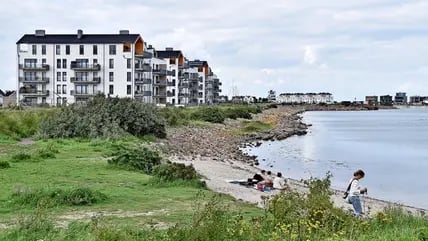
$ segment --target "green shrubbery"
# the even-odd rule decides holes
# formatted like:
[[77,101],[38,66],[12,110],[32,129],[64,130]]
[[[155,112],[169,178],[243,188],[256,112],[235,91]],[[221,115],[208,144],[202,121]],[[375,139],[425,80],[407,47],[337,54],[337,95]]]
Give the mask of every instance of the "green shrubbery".
[[15,154],[11,156],[11,161],[14,162],[23,162],[30,161],[34,160],[34,159],[31,154],[26,153],[22,152]]
[[142,146],[127,146],[123,145],[118,147],[116,152],[113,153],[113,157],[108,160],[109,164],[117,166],[131,170],[140,171],[146,174],[152,174],[154,167],[161,164],[161,158],[159,154],[155,151],[151,150],[146,147]]
[[97,96],[92,100],[84,104],[74,104],[63,108],[55,115],[42,122],[40,133],[42,137],[53,138],[67,138],[72,137],[95,138],[101,137],[104,138],[116,138],[128,135],[133,135],[139,137],[147,135],[152,135],[162,138],[166,136],[165,126],[165,122],[158,110],[155,106],[141,103],[131,99],[125,98],[106,98],[103,96]]
[[165,164],[159,165],[154,168],[153,175],[163,181],[187,180],[193,180],[198,179],[198,174],[194,168],[193,166],[186,166],[185,164],[177,163],[167,163],[169,164]]
[[225,119],[225,117],[224,113],[220,108],[216,107],[202,107],[204,108],[199,108],[195,109],[191,116],[192,119],[214,123],[223,123]]
[[48,206],[64,205],[73,206],[90,205],[101,202],[107,198],[103,193],[87,188],[76,188],[72,189],[66,189],[44,190],[46,189],[33,190],[25,189],[16,191],[12,196],[12,200],[16,203],[22,205],[27,205],[36,206],[40,204]]
[[23,110],[19,111],[7,110],[0,110],[0,135],[4,135],[12,138],[17,139],[29,137],[37,133],[39,129],[41,121],[51,115],[55,111],[49,110],[35,109],[37,110]]
[[0,160],[0,169],[4,169],[9,168],[11,167],[9,162],[8,161]]

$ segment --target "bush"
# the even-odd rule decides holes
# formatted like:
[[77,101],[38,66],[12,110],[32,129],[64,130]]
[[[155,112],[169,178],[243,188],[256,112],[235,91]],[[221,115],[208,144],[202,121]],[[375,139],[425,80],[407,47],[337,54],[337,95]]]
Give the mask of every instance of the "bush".
[[22,153],[19,153],[12,155],[11,160],[13,162],[31,161],[33,160],[32,156],[30,154],[24,153],[20,152]]
[[225,119],[225,117],[224,113],[220,108],[216,107],[206,107],[204,108],[198,108],[193,112],[191,117],[195,120],[199,120],[214,123],[223,123]]
[[49,206],[62,205],[75,206],[90,205],[101,202],[107,198],[104,194],[98,191],[94,191],[88,188],[75,188],[71,189],[62,190],[64,189],[46,190],[42,189],[34,190],[26,189],[17,191],[11,196],[15,203],[22,205],[27,205],[36,206],[42,204]]
[[153,173],[154,176],[164,181],[185,180],[193,180],[198,179],[198,174],[192,165],[188,166],[184,164],[178,163],[170,163],[166,164],[160,165],[154,168]]
[[4,169],[9,168],[11,167],[9,162],[7,161],[0,160],[0,169]]
[[191,117],[187,107],[187,109],[183,107],[167,107],[162,109],[161,108],[160,114],[164,117],[166,121],[169,126],[177,126],[186,125],[188,124]]
[[41,137],[52,138],[67,138],[72,137],[95,138],[101,137],[104,138],[117,138],[129,135],[140,137],[147,135],[152,135],[162,138],[166,137],[165,121],[155,106],[138,102],[128,98],[106,98],[101,95],[84,104],[74,104],[69,106],[63,107],[59,113],[42,122],[40,133]]
[[42,110],[38,109],[36,110],[15,110],[17,111],[6,110],[0,111],[0,134],[11,137],[17,139],[29,137],[35,134],[39,131],[41,121],[51,115],[55,111],[49,110]]
[[129,147],[125,146],[121,146],[114,154],[113,152],[113,158],[109,159],[108,162],[109,164],[114,165],[128,169],[128,170],[141,171],[146,174],[152,174],[153,168],[156,166],[161,164],[161,158],[157,152],[151,150],[146,147],[136,146]]

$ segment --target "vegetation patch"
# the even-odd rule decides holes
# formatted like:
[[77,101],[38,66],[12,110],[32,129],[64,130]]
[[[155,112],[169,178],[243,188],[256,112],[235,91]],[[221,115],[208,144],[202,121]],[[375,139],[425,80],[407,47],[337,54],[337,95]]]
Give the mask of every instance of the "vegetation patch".
[[11,167],[9,162],[8,161],[0,160],[0,169],[4,169],[9,168]]
[[42,120],[53,114],[55,110],[49,109],[34,109],[30,110],[0,110],[0,135],[6,136],[17,140],[23,138],[29,137],[35,135],[39,130],[40,124]]
[[40,136],[46,138],[67,138],[71,137],[92,138],[117,138],[129,135],[140,137],[147,135],[152,135],[162,138],[166,137],[165,123],[164,119],[160,114],[157,107],[148,104],[144,104],[129,98],[111,98],[100,95],[84,104],[75,104],[64,107],[56,114],[43,121],[41,125]]
[[165,181],[186,180],[195,180],[199,178],[198,174],[192,165],[186,166],[185,164],[179,163],[169,163],[167,164],[163,164],[155,167],[153,173],[153,175],[161,180]]
[[19,153],[17,153],[11,156],[11,162],[25,162],[34,161],[38,161],[37,159],[30,154],[29,153],[21,152]]
[[151,150],[144,146],[131,146],[122,145],[118,149],[108,161],[109,164],[130,170],[136,171],[140,171],[146,174],[152,174],[154,167],[161,164],[161,158],[159,154],[155,151]]
[[245,134],[261,132],[267,131],[272,129],[274,127],[270,124],[259,121],[243,121],[242,124],[240,131],[241,134]]
[[36,190],[24,189],[17,191],[11,196],[15,203],[22,205],[26,205],[35,206],[39,205],[54,206],[61,205],[76,206],[91,205],[103,201],[107,199],[106,195],[98,191],[95,191],[89,188],[73,188],[71,189],[58,189],[50,190],[40,189]]

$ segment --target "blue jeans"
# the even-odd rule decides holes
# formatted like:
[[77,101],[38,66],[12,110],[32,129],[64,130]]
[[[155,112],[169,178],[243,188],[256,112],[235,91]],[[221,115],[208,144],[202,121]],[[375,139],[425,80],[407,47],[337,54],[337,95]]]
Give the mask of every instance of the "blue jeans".
[[353,205],[354,210],[354,214],[356,218],[357,217],[362,213],[362,210],[360,198],[359,196],[350,196],[349,198],[349,202]]

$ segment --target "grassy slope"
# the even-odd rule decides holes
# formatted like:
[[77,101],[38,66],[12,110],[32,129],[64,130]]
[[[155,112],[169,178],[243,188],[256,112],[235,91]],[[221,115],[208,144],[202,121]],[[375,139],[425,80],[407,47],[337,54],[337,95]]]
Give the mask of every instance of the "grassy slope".
[[[214,194],[210,191],[188,185],[179,185],[162,186],[150,185],[151,177],[140,173],[117,169],[108,166],[103,154],[109,151],[109,143],[102,141],[52,140],[46,142],[38,141],[35,145],[28,147],[21,147],[15,144],[0,144],[0,160],[10,160],[10,156],[19,152],[34,152],[39,148],[54,143],[60,151],[54,159],[46,159],[39,162],[11,162],[11,168],[5,169],[0,169],[0,178],[2,185],[0,185],[0,220],[7,222],[12,220],[21,214],[28,214],[34,211],[34,207],[28,206],[22,207],[11,202],[11,195],[18,189],[26,188],[35,189],[48,189],[80,187],[87,187],[100,191],[108,196],[108,200],[92,206],[76,207],[59,206],[48,210],[51,214],[57,215],[70,212],[93,211],[108,211],[123,210],[135,212],[147,212],[157,210],[166,210],[167,214],[161,213],[145,217],[137,218],[139,223],[150,222],[176,222],[192,215],[192,206],[196,195],[200,192],[208,196]],[[254,213],[260,212],[256,207],[235,203],[235,207],[239,209],[245,208],[245,212]],[[225,196],[224,199],[231,203],[231,198]]]

